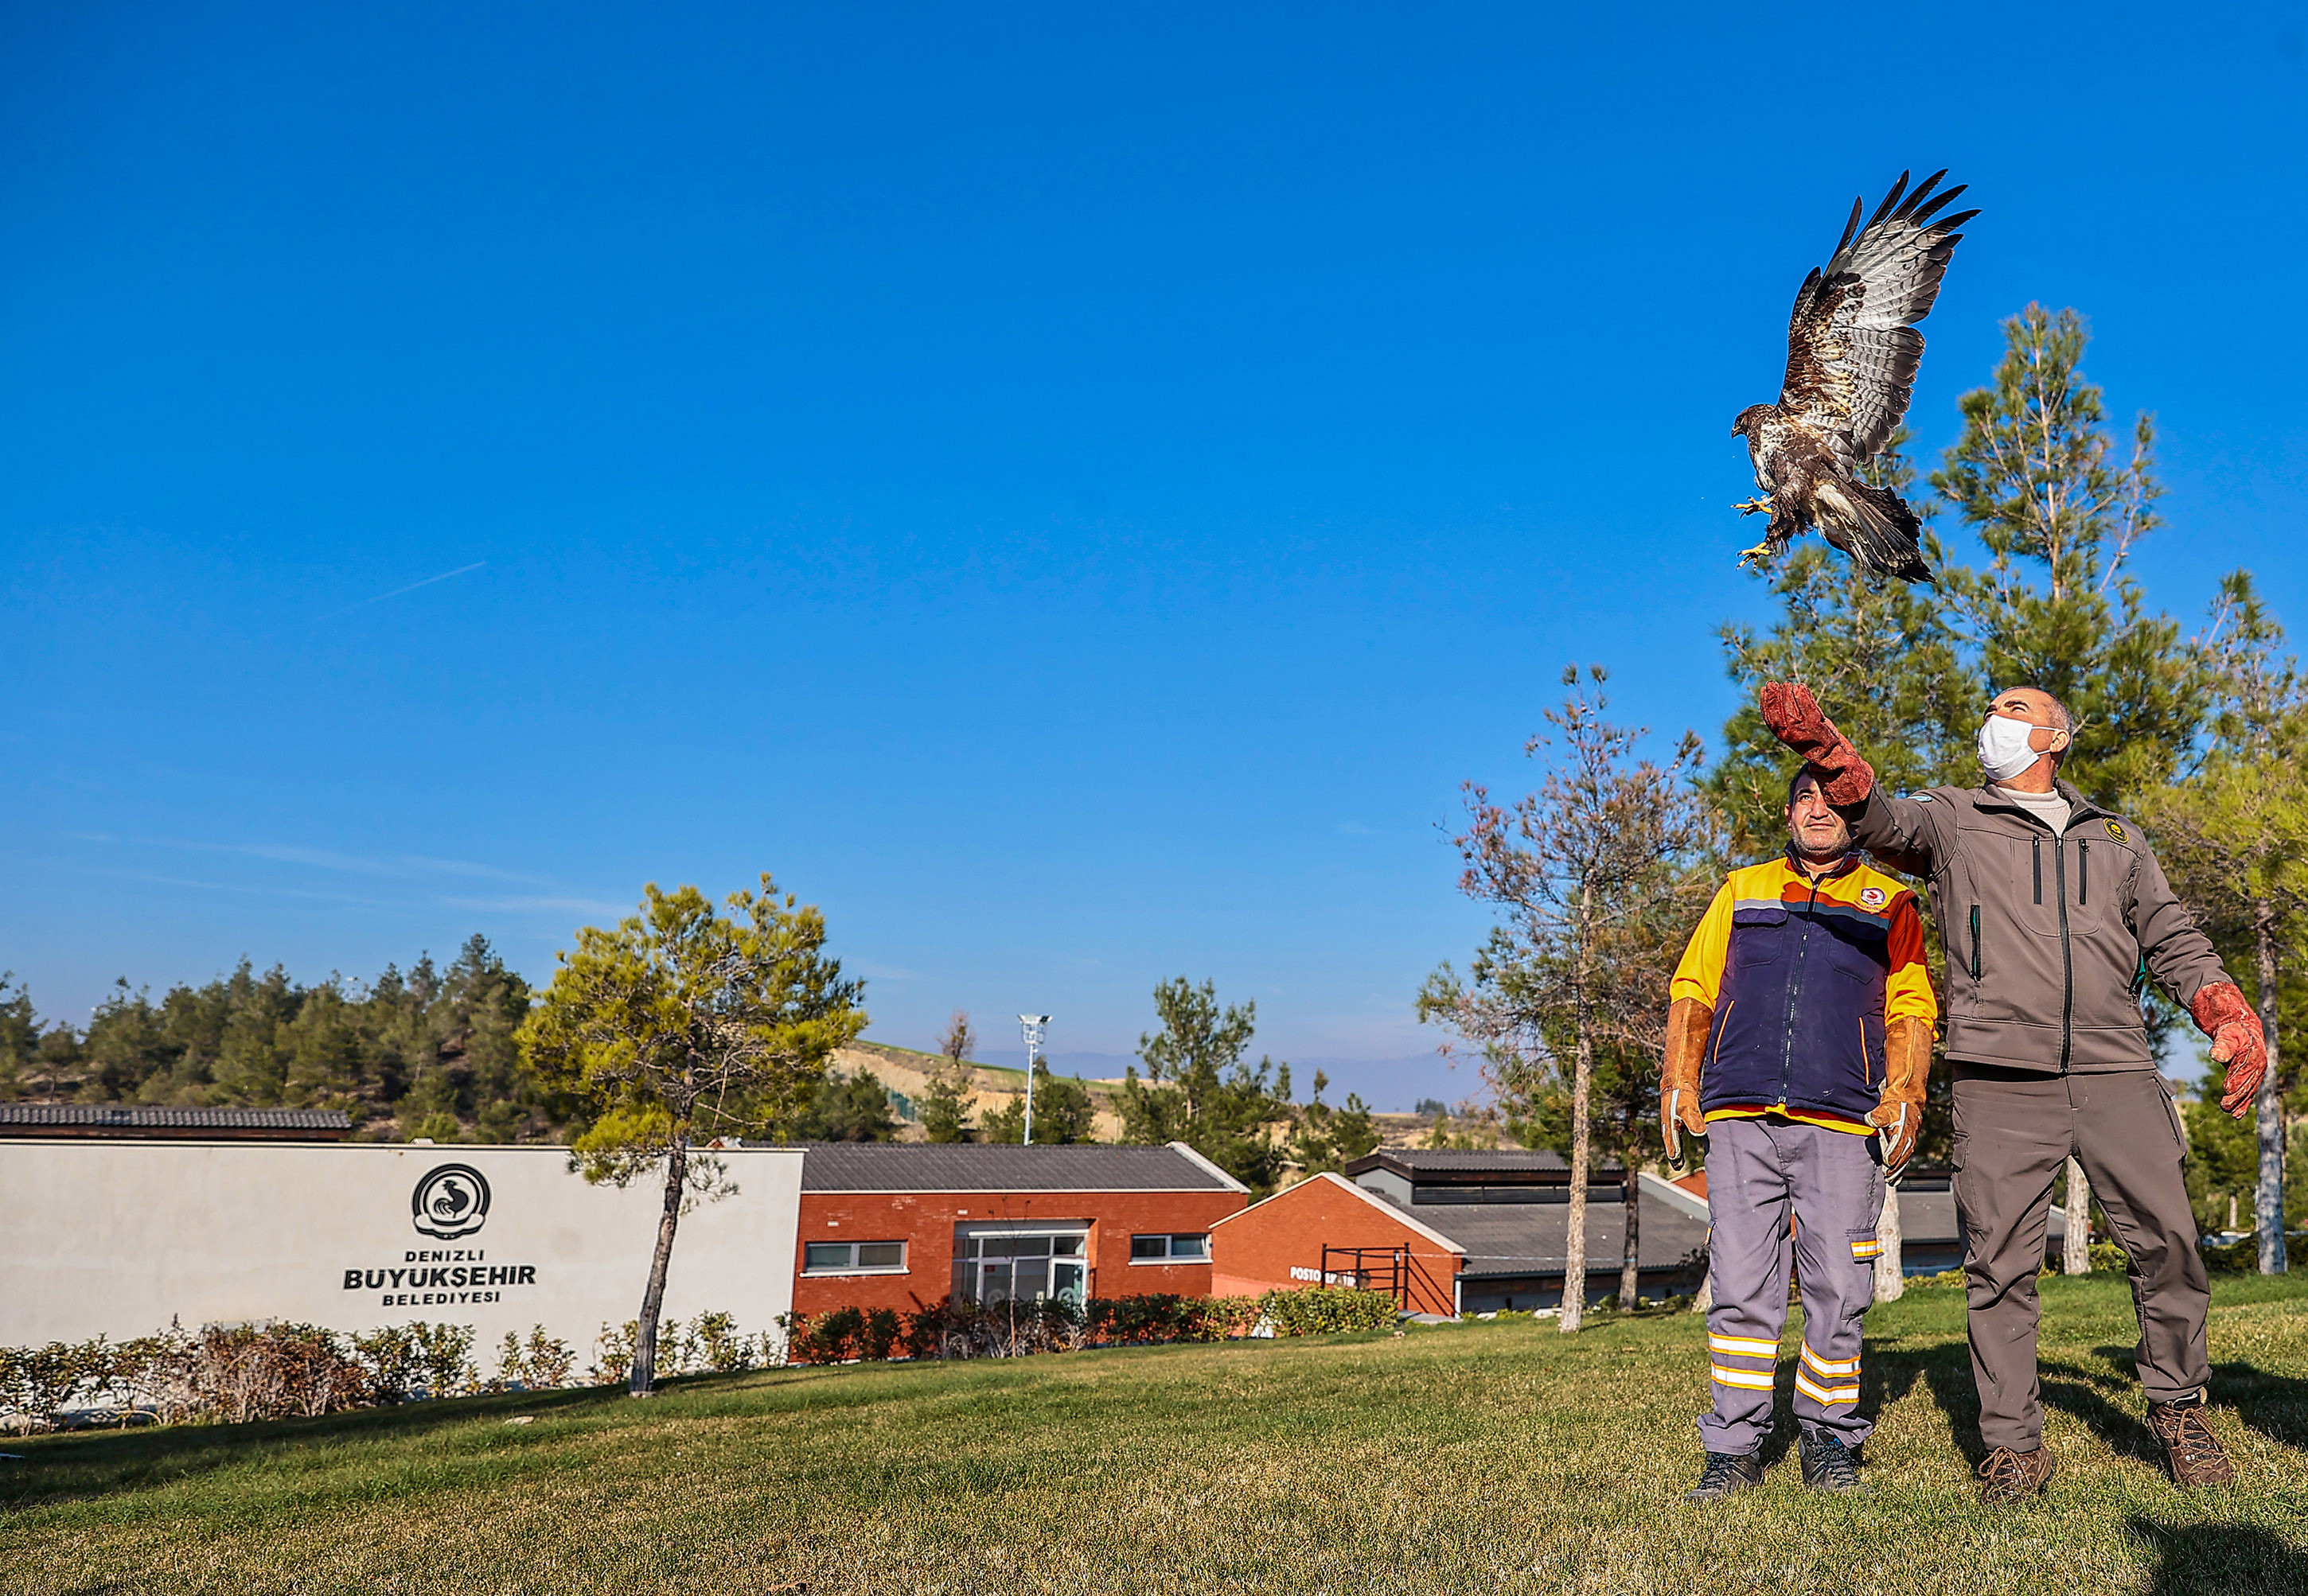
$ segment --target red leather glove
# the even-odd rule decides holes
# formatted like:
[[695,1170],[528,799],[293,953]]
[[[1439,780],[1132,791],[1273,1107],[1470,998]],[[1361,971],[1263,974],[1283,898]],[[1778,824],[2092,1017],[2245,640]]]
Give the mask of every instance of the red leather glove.
[[2225,982],[2202,987],[2189,1005],[2192,1016],[2201,1031],[2212,1040],[2211,1060],[2228,1066],[2221,1103],[2222,1108],[2240,1120],[2250,1111],[2267,1068],[2266,1042],[2261,1019],[2234,982]]
[[1802,756],[1820,781],[1822,794],[1830,804],[1840,807],[1857,804],[1865,799],[1874,785],[1874,771],[1822,711],[1809,690],[1799,683],[1769,682],[1760,691],[1760,708],[1766,724],[1779,741]]

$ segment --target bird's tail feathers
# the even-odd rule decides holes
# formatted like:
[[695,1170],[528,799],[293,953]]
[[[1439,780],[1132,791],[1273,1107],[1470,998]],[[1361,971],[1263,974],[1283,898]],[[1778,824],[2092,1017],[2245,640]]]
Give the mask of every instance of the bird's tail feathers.
[[1870,570],[1912,582],[1936,579],[1921,554],[1921,524],[1908,506],[1893,493],[1853,479],[1842,485],[1856,513],[1854,552]]

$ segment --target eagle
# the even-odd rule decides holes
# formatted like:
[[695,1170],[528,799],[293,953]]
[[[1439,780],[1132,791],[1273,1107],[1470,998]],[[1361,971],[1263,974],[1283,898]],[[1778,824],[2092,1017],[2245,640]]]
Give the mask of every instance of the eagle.
[[1769,513],[1765,541],[1742,553],[1740,564],[1779,555],[1809,526],[1869,571],[1914,581],[1933,579],[1920,552],[1920,522],[1897,494],[1859,480],[1856,468],[1884,447],[1908,406],[1925,342],[1914,326],[1930,313],[1960,233],[1954,231],[1979,213],[1976,209],[1933,219],[1965,191],[1961,184],[1934,193],[1944,168],[1909,190],[1905,171],[1863,227],[1864,196],[1858,200],[1827,266],[1812,270],[1796,297],[1788,330],[1788,360],[1779,401],[1750,406],[1736,416],[1731,435],[1745,439],[1761,497],[1738,503],[1742,514]]

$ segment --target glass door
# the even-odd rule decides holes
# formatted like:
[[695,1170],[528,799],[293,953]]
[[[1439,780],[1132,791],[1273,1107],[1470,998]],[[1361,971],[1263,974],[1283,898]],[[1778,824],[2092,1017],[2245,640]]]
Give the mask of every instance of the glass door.
[[1087,1233],[1080,1229],[988,1227],[960,1229],[956,1239],[953,1288],[956,1300],[987,1306],[1012,1300],[1027,1302],[1060,1299],[1080,1306],[1087,1292]]

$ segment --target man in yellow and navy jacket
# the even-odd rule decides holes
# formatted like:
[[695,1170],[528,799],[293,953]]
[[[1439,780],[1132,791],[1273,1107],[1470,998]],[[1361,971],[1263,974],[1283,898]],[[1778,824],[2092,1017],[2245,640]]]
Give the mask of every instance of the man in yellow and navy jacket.
[[1872,1300],[1877,1225],[1887,1173],[1896,1179],[1916,1143],[1936,1012],[1916,893],[1854,854],[1848,829],[1807,770],[1791,783],[1787,816],[1791,841],[1784,857],[1734,871],[1717,894],[1674,975],[1660,1114],[1670,1158],[1683,1133],[1708,1136],[1712,1412],[1699,1420],[1708,1458],[1692,1501],[1714,1500],[1760,1482],[1791,1261],[1797,1268],[1805,1317],[1793,1395],[1804,1483],[1829,1491],[1857,1488],[1856,1450],[1873,1427],[1858,1412],[1862,1318]]

